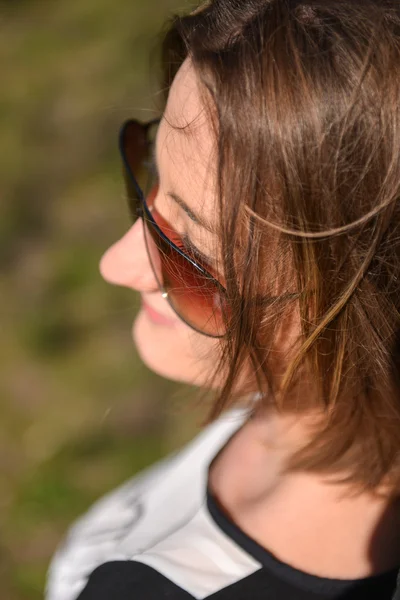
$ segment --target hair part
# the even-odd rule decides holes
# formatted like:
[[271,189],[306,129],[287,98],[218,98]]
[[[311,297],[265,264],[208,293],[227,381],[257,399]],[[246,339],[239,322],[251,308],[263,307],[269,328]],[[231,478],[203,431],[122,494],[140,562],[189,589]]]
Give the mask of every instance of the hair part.
[[[387,482],[393,494],[400,495],[400,219],[400,4],[393,0],[307,0],[213,0],[186,16],[173,16],[162,43],[165,100],[178,68],[189,57],[200,81],[218,145],[218,201],[224,276],[232,312],[228,333],[221,346],[221,358],[209,386],[223,373],[227,374],[205,422],[210,423],[243,394],[256,388],[237,387],[239,378],[250,364],[263,403],[284,412],[297,411],[299,415],[317,410],[324,417],[307,445],[292,458],[287,470],[304,470],[336,475],[359,491],[375,489]],[[284,356],[277,352],[277,339],[292,340]],[[241,255],[232,252],[234,238],[243,240]]]

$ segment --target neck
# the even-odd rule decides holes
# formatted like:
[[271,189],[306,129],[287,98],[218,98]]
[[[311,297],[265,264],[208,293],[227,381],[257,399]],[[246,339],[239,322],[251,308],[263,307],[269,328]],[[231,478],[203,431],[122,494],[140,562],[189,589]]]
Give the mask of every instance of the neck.
[[384,572],[400,565],[400,505],[381,496],[364,493],[357,496],[347,494],[344,485],[335,483],[320,475],[307,473],[284,473],[283,468],[287,459],[305,436],[304,422],[287,417],[259,414],[239,431],[216,458],[210,468],[209,487],[216,499],[231,518],[242,530],[282,561],[300,570],[322,577],[345,579],[356,579]]

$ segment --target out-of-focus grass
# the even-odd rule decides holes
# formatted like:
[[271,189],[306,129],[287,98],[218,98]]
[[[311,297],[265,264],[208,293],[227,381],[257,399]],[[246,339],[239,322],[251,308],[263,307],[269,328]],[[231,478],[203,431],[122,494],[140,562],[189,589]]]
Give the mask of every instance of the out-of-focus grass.
[[45,573],[53,551],[71,521],[100,496],[191,437],[202,414],[184,410],[182,401],[176,401],[176,386],[151,374],[140,362],[131,339],[130,327],[138,305],[134,293],[104,284],[97,271],[102,252],[130,226],[124,200],[117,146],[118,125],[128,116],[147,118],[157,108],[155,78],[150,72],[149,54],[157,32],[171,10],[188,8],[188,3],[175,0],[78,0],[6,2],[0,1],[0,59],[2,78],[0,96],[0,466],[0,557],[1,597],[9,600],[42,599]]

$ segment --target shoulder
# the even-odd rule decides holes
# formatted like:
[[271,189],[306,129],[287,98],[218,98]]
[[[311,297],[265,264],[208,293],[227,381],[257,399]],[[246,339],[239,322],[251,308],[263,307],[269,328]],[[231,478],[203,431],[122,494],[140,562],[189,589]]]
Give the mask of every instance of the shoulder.
[[[183,525],[190,523],[194,526],[193,518],[204,502],[209,464],[218,451],[244,422],[248,414],[244,408],[236,408],[229,411],[198,434],[189,444],[138,474],[119,488],[111,492],[94,504],[89,511],[71,527],[64,541],[54,556],[49,569],[46,591],[46,600],[75,600],[86,585],[91,573],[104,563],[112,561],[140,560],[150,565],[152,548],[166,546],[156,560],[157,565],[168,560],[168,546],[172,532],[185,537],[188,531]],[[183,538],[180,543],[185,543]]]
[[134,561],[113,561],[101,565],[92,572],[84,589],[77,600],[120,600],[132,599],[149,600],[167,598],[171,600],[195,600],[193,596],[159,572],[145,564]]

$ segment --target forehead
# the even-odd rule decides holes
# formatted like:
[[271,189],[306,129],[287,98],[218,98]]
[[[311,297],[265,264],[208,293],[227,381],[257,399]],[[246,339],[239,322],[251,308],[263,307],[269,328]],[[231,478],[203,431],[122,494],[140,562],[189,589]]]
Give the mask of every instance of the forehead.
[[157,142],[162,174],[166,176],[168,185],[177,193],[182,196],[185,202],[208,221],[215,222],[215,204],[216,144],[208,110],[204,104],[196,74],[190,60],[186,59],[180,68],[173,82],[169,93],[167,105],[159,127]]
[[200,95],[200,84],[191,61],[188,57],[180,67],[172,83],[168,98],[167,108],[167,112],[171,118],[173,118],[177,126],[182,126],[189,122],[198,118],[204,107]]

